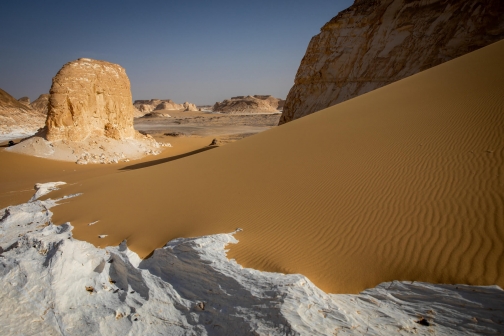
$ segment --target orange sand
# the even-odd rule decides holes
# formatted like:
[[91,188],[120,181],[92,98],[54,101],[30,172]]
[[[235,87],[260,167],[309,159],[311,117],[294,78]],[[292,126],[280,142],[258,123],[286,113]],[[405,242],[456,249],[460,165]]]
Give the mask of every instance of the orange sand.
[[[32,196],[34,192],[33,186],[37,183],[63,181],[70,184],[92,177],[121,172],[121,168],[137,164],[142,164],[146,165],[158,161],[165,161],[174,159],[206,149],[208,144],[212,141],[213,137],[204,137],[198,138],[193,137],[189,138],[165,138],[158,141],[163,142],[169,142],[174,146],[171,148],[167,148],[159,156],[147,156],[140,160],[136,160],[125,163],[101,165],[92,164],[88,165],[78,165],[72,162],[56,161],[8,152],[0,149],[0,209],[10,205],[23,203],[29,200]],[[0,142],[0,146],[7,147],[7,141]]]
[[[240,226],[244,231],[238,234],[239,244],[231,246],[229,255],[244,266],[264,270],[304,274],[324,290],[335,293],[355,293],[384,281],[403,280],[504,286],[504,62],[504,41],[475,52],[354,99],[276,128],[228,145],[178,160],[133,170],[86,179],[50,194],[52,198],[78,192],[83,195],[53,209],[56,223],[72,221],[75,236],[101,246],[118,244],[125,238],[132,249],[143,257],[173,238],[229,232]],[[109,235],[104,239],[98,239],[99,234]],[[93,227],[86,225],[99,220]]]

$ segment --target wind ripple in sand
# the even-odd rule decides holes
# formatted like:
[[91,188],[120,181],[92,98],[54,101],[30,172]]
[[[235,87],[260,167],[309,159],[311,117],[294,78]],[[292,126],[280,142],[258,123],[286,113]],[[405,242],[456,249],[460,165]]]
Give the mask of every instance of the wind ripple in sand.
[[[280,335],[327,335],[340,333],[373,335],[414,333],[421,335],[442,334],[504,333],[504,313],[501,306],[504,299],[504,292],[496,286],[484,287],[439,285],[399,282],[385,283],[356,295],[333,295],[324,293],[303,276],[263,272],[243,268],[234,261],[226,259],[225,246],[238,243],[232,233],[173,240],[143,261],[123,243],[119,247],[95,248],[91,244],[73,239],[70,222],[57,227],[51,223],[51,208],[57,205],[58,200],[34,201],[2,209],[0,244],[0,278],[4,285],[0,287],[0,334],[39,334],[64,335],[99,334],[224,335],[244,335],[257,334]],[[56,187],[55,183],[37,185],[40,191],[49,192]]]
[[[178,160],[142,169],[84,180],[78,185],[65,187],[55,195],[83,192],[83,197],[55,209],[55,221],[62,222],[72,219],[76,237],[98,245],[117,245],[127,237],[133,251],[144,257],[167,241],[179,237],[192,237],[232,231],[237,225],[245,229],[237,235],[241,243],[230,247],[229,255],[244,266],[262,270],[301,273],[327,292],[338,293],[357,293],[385,281],[410,280],[440,283],[504,286],[503,258],[504,252],[504,171],[504,64],[504,40],[441,65],[314,114],[225,146]],[[107,231],[108,237],[100,241],[96,236]],[[87,224],[98,219],[101,224],[96,228]]]

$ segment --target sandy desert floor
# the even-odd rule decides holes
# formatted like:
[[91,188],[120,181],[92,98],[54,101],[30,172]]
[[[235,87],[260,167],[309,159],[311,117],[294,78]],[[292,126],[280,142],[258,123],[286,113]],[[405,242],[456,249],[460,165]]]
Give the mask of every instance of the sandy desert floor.
[[[202,112],[163,110],[150,113],[144,117],[135,119],[134,125],[137,130],[155,137],[163,139],[168,134],[180,136],[190,137],[213,136],[222,143],[228,143],[262,132],[278,125],[281,113],[267,114],[226,114]],[[163,115],[168,115],[171,117],[163,117]]]
[[[244,230],[236,234],[239,243],[231,246],[228,255],[242,265],[261,270],[303,274],[323,290],[333,293],[356,293],[385,281],[400,280],[504,286],[504,65],[504,42],[500,42],[460,58],[307,117],[224,146],[174,160],[169,158],[177,152],[164,152],[165,157],[102,167],[56,163],[2,152],[1,207],[16,198],[25,201],[35,182],[62,180],[70,184],[51,194],[52,198],[77,193],[84,194],[54,209],[54,223],[72,222],[74,237],[102,247],[117,245],[126,238],[132,250],[145,257],[172,239],[230,232],[239,227]],[[170,137],[179,154],[201,150],[212,137]],[[142,128],[155,122],[142,121],[136,124]],[[191,138],[190,144],[176,146]]]

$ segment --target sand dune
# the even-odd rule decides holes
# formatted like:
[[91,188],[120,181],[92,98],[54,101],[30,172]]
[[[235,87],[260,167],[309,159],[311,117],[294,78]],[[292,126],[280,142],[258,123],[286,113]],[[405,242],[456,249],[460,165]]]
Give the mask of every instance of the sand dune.
[[[75,237],[100,245],[116,245],[126,238],[130,248],[144,257],[173,238],[230,232],[239,226],[245,230],[235,236],[241,242],[231,247],[228,255],[244,266],[264,270],[303,274],[324,290],[334,293],[355,293],[385,281],[400,280],[504,286],[504,63],[504,40],[457,59],[307,117],[228,145],[179,160],[84,180],[52,193],[52,198],[79,192],[84,194],[54,209],[56,223],[72,222]],[[86,225],[99,219],[97,225]]]
[[[121,169],[127,166],[142,165],[147,163],[164,162],[205,149],[214,137],[207,137],[178,139],[166,137],[158,140],[162,142],[169,142],[174,146],[166,149],[158,156],[148,156],[141,159],[115,164],[99,165],[95,164],[83,165],[77,165],[73,162],[57,161],[0,150],[0,209],[10,205],[20,204],[27,201],[33,192],[33,186],[37,183],[44,183],[54,181],[65,181],[70,184],[94,177],[121,172]],[[7,144],[0,142],[0,146],[6,148]]]

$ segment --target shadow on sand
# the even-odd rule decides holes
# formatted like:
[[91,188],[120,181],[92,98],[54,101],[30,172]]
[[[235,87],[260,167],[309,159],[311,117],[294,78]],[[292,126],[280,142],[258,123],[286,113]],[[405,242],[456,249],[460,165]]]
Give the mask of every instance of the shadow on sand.
[[175,156],[165,158],[156,160],[149,161],[127,166],[120,169],[119,170],[123,171],[134,170],[148,167],[160,164],[177,160],[186,157],[206,151],[215,148],[219,146],[208,146],[193,151]]

